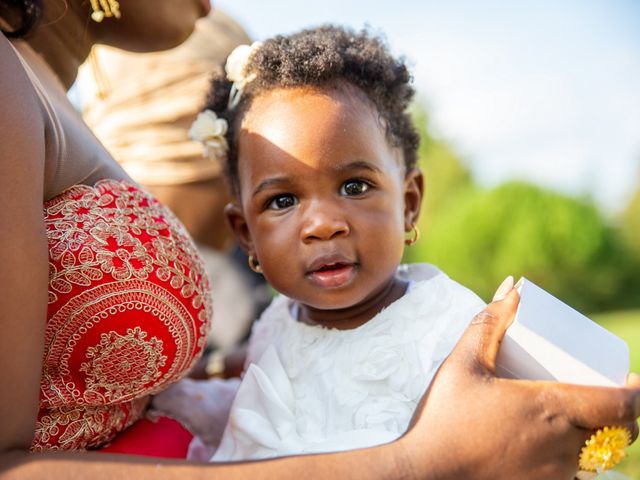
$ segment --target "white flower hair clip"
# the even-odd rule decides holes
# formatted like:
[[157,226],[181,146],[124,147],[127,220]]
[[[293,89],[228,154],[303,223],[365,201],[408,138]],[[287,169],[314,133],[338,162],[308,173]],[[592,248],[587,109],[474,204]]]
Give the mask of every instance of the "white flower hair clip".
[[250,57],[262,46],[262,42],[257,41],[249,45],[240,45],[233,50],[228,57],[226,63],[225,68],[227,79],[233,83],[231,89],[228,104],[228,109],[234,109],[240,100],[242,92],[246,85],[256,78],[256,73],[247,74],[246,70]]
[[201,142],[204,147],[203,155],[213,161],[225,159],[228,151],[228,144],[225,137],[228,129],[228,123],[226,119],[220,118],[211,109],[206,109],[197,116],[188,133],[190,139]]

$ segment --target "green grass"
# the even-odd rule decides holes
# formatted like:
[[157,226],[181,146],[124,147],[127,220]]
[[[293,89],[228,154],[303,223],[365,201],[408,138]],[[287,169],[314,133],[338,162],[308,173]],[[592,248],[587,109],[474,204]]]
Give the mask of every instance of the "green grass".
[[[606,328],[622,338],[627,342],[630,350],[630,366],[631,370],[640,374],[640,310],[633,310],[631,311],[614,312],[605,314],[593,315],[592,318]],[[640,479],[640,439],[627,450],[628,456],[616,469],[634,479]]]

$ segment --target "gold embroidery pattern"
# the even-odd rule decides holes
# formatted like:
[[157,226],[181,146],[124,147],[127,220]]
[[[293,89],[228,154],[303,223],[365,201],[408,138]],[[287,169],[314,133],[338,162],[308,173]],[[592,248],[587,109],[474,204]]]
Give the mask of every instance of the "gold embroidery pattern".
[[112,331],[107,334],[102,334],[100,343],[93,347],[88,348],[86,355],[92,360],[82,364],[79,371],[87,373],[86,385],[89,390],[104,388],[106,397],[122,396],[130,389],[138,390],[143,386],[156,379],[161,375],[159,367],[164,366],[167,358],[162,352],[162,341],[153,336],[149,341],[145,340],[147,333],[143,331],[138,326],[133,329],[127,329],[127,335],[122,336]]
[[93,407],[68,407],[41,412],[40,417],[36,425],[36,436],[33,442],[32,451],[61,450],[84,450],[101,446],[110,441],[116,433],[125,429],[141,418],[148,404],[148,400],[146,397],[123,404]]
[[117,412],[123,405],[162,389],[185,374],[203,348],[211,312],[209,288],[202,264],[194,245],[179,221],[153,198],[132,184],[103,179],[95,187],[75,186],[45,204],[45,221],[49,246],[49,306],[41,387],[41,416],[33,448],[83,449],[103,443],[126,423]]
[[[142,395],[154,393],[177,379],[189,368],[200,345],[202,336],[189,312],[176,296],[168,296],[164,287],[148,282],[132,280],[124,282],[102,284],[74,297],[50,318],[45,335],[48,341],[45,352],[41,385],[41,405],[49,407],[83,404],[94,405],[125,401]],[[85,376],[81,366],[89,357],[78,346],[95,330],[102,332],[115,332],[119,325],[131,326],[133,316],[149,332],[160,332],[172,343],[173,353],[162,369],[163,377],[149,384],[144,384],[131,377],[129,387],[124,391],[116,386],[104,389],[96,385],[85,385]],[[115,372],[102,372],[108,379]],[[95,345],[87,345],[86,352]],[[97,345],[102,340],[96,338]]]

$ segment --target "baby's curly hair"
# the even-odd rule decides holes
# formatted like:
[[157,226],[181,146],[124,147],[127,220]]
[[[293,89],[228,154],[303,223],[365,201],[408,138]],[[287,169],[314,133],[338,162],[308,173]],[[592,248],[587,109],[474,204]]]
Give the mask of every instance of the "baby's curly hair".
[[336,88],[342,83],[347,83],[361,89],[376,108],[383,122],[390,145],[401,148],[407,170],[415,167],[419,138],[407,109],[415,91],[410,84],[412,79],[404,62],[393,57],[382,40],[366,31],[357,32],[341,27],[328,25],[285,36],[277,36],[264,42],[262,46],[253,53],[245,70],[256,76],[243,90],[239,103],[232,109],[227,108],[232,83],[222,75],[214,76],[204,109],[210,109],[230,123],[227,138],[229,146],[225,170],[233,194],[239,196],[238,164],[236,143],[239,121],[250,105],[253,98],[266,91],[281,88],[301,87]]

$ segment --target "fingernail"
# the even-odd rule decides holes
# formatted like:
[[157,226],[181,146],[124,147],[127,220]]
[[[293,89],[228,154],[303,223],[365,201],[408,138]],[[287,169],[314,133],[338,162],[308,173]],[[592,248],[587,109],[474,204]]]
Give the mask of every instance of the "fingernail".
[[498,288],[493,298],[494,302],[500,301],[504,299],[514,286],[514,280],[513,276],[509,275],[501,284]]
[[524,277],[521,277],[518,281],[514,286],[515,289],[519,289],[522,285],[524,282]]

